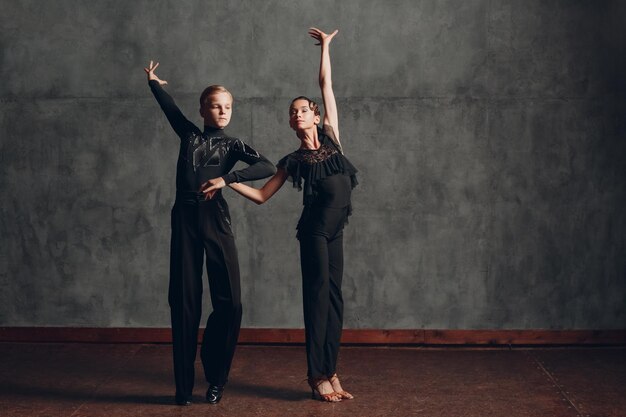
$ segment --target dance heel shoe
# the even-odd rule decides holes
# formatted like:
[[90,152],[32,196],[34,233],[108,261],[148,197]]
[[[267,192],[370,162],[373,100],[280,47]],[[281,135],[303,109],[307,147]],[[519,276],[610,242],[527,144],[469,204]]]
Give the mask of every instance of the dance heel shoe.
[[322,377],[323,378],[308,378],[308,383],[312,391],[312,399],[317,399],[324,402],[340,402],[341,398],[339,394],[333,391],[330,393],[323,394],[320,390],[320,385],[328,380]]
[[343,399],[354,399],[354,396],[350,393],[346,391],[342,390],[336,390],[334,385],[338,384],[340,385],[338,376],[335,372],[329,379],[329,381],[333,387],[333,388],[338,395]]
[[221,400],[224,389],[224,386],[212,385],[210,385],[206,393],[206,401],[211,404],[217,404]]

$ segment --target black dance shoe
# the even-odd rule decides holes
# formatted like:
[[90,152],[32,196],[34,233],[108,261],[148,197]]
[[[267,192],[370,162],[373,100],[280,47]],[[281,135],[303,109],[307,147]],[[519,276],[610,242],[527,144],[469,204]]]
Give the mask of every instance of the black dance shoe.
[[208,403],[212,404],[216,404],[221,400],[224,389],[224,386],[214,385],[211,384],[208,389],[206,393],[206,399]]
[[180,396],[176,395],[175,397],[175,401],[176,405],[183,406],[190,406],[192,403],[190,398],[187,398],[183,396]]

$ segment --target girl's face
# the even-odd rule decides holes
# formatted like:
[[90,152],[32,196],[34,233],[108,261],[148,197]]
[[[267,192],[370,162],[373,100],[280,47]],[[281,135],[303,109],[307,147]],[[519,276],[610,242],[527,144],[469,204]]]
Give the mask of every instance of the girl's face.
[[319,115],[315,115],[313,110],[309,106],[309,101],[302,99],[300,99],[293,102],[289,111],[289,123],[291,128],[296,131],[309,129],[316,126],[321,120]]

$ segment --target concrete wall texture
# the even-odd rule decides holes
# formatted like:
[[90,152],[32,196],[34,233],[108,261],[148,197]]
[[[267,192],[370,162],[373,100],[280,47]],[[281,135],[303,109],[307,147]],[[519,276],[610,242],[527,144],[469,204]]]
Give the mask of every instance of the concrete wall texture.
[[[360,185],[354,193],[354,214],[345,233],[346,270],[344,278],[345,328],[538,329],[626,329],[626,132],[624,120],[625,30],[626,6],[618,1],[501,1],[329,0],[157,1],[1,0],[0,77],[0,241],[0,326],[168,326],[169,211],[172,205],[178,141],[149,91],[142,68],[152,58],[162,63],[157,73],[169,82],[168,89],[189,118],[201,124],[196,101],[206,84],[223,83],[236,95],[235,111],[229,132],[242,138],[275,161],[299,145],[287,122],[288,100],[297,95],[319,96],[316,80],[319,52],[305,32],[309,26],[341,30],[331,50],[342,134],[347,154],[360,170]],[[265,205],[256,206],[227,189],[240,256],[245,327],[302,327],[300,272],[295,226],[301,207],[301,194],[287,186]]]

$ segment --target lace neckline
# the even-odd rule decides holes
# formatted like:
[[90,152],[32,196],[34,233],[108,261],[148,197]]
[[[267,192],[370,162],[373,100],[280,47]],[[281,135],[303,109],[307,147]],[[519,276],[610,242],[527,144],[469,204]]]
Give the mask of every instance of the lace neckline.
[[300,162],[304,162],[310,164],[322,162],[326,160],[334,155],[338,153],[338,151],[332,147],[326,144],[322,144],[318,149],[299,149],[294,152],[293,155],[296,160]]

